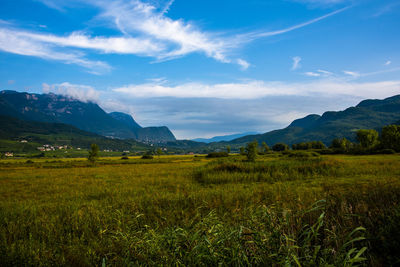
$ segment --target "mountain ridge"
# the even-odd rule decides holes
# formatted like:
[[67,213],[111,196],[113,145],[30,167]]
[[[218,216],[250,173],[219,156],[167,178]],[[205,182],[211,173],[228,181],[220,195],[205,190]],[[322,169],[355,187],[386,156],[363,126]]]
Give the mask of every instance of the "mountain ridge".
[[139,141],[152,142],[163,142],[176,140],[174,136],[167,127],[149,127],[143,128],[135,122],[130,115],[119,112],[108,114],[97,104],[93,102],[83,102],[68,96],[57,95],[52,93],[46,94],[35,94],[6,90],[0,92],[0,115],[10,116],[25,120],[43,122],[49,122],[69,124],[85,131],[91,132],[112,138],[127,139],[134,139]]
[[275,130],[261,134],[241,137],[228,142],[232,144],[244,144],[256,140],[259,142],[266,142],[269,146],[279,142],[290,144],[311,141],[321,141],[328,145],[335,138],[340,138],[345,137],[350,140],[355,141],[355,131],[362,129],[379,129],[386,125],[400,122],[400,94],[383,99],[369,99],[361,101],[358,105],[346,109],[341,111],[329,111],[325,112],[321,115],[311,114],[295,120],[286,128]]

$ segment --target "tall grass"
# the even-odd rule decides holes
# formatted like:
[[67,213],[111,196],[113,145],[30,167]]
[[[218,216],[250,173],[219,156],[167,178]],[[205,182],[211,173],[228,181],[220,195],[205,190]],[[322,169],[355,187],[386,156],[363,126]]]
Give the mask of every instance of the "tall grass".
[[295,265],[313,266],[320,265],[349,266],[358,264],[373,265],[393,265],[399,262],[400,208],[400,160],[398,156],[336,156],[301,158],[271,155],[259,158],[255,163],[244,162],[240,156],[217,161],[191,157],[164,157],[152,160],[100,160],[96,166],[86,165],[86,161],[50,162],[43,160],[28,164],[20,161],[0,165],[0,261],[2,266],[39,265],[66,265],[70,266],[119,265]]

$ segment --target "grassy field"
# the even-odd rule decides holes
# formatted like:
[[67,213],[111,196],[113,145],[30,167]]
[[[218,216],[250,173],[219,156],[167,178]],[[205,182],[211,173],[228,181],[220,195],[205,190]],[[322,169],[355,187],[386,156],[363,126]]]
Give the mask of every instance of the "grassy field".
[[97,265],[199,265],[206,266],[229,265],[347,266],[358,265],[386,266],[400,264],[400,155],[295,157],[275,153],[258,157],[255,163],[247,162],[240,156],[214,160],[199,156],[163,156],[148,160],[130,157],[127,161],[117,158],[102,158],[93,166],[84,159],[65,159],[1,160],[0,165],[0,266],[44,265],[90,266]]

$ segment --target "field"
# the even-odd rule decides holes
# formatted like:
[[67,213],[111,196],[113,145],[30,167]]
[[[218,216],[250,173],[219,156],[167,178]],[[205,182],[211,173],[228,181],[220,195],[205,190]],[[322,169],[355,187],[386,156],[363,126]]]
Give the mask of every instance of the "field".
[[158,265],[199,265],[206,266],[229,265],[347,266],[358,265],[386,266],[400,264],[400,155],[345,156],[341,155],[315,156],[310,154],[288,155],[274,153],[257,157],[256,162],[246,162],[243,156],[234,155],[223,159],[208,159],[203,156],[163,156],[148,160],[131,157],[127,160],[116,158],[102,158],[92,166],[86,159],[9,159],[0,161],[0,261],[2,266],[47,265],[85,266]]

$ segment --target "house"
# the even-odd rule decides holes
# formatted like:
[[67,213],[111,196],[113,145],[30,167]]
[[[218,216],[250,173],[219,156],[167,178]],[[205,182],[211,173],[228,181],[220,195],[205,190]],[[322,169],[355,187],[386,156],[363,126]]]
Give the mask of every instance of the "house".
[[5,156],[8,157],[13,157],[13,153],[11,152],[5,152]]

